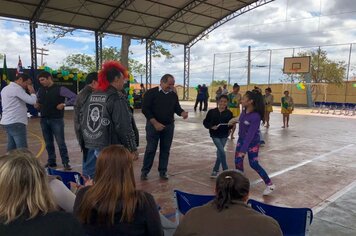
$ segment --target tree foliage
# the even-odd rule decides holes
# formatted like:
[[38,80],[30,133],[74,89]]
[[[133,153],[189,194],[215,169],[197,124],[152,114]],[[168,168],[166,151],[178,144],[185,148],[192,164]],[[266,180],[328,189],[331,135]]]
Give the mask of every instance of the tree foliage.
[[[311,67],[312,83],[334,83],[340,85],[343,83],[346,73],[346,65],[344,61],[334,61],[328,58],[326,51],[319,49],[315,51],[303,52],[298,54],[298,56],[311,56]],[[305,77],[301,76],[300,78],[303,82],[304,78]]]
[[[84,54],[71,54],[64,59],[63,64],[60,68],[61,69],[69,70],[75,72],[81,71],[84,72],[91,72],[96,71],[95,56]],[[102,53],[103,61],[114,60],[120,60],[120,50],[116,47],[110,47],[106,48],[103,48]],[[145,74],[145,66],[137,60],[133,59],[129,59],[129,70],[134,74]]]
[[225,80],[214,80],[213,82],[212,80],[211,86],[215,87],[220,86],[222,86],[226,84],[227,86],[227,81]]

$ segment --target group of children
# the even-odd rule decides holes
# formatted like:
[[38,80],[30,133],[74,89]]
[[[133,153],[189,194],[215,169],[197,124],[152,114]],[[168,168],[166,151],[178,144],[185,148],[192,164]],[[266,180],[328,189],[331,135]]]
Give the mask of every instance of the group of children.
[[[261,144],[264,144],[260,130],[261,121],[268,129],[270,126],[270,113],[273,112],[273,99],[272,91],[269,87],[265,89],[265,95],[262,95],[260,88],[256,87],[251,91],[247,91],[243,96],[239,93],[240,87],[236,82],[233,86],[233,91],[227,95],[221,95],[218,99],[216,108],[209,110],[203,122],[204,126],[208,129],[211,137],[217,149],[217,158],[211,176],[212,178],[216,178],[221,164],[223,171],[228,169],[224,147],[230,134],[233,140],[237,122],[239,125],[238,138],[235,155],[235,168],[244,172],[243,161],[247,154],[250,166],[260,175],[266,185],[263,195],[268,195],[274,191],[275,187],[268,175],[258,161],[258,155]],[[281,100],[281,104],[283,117],[283,124],[282,128],[289,127],[289,116],[292,112],[294,108],[293,99],[289,96],[289,92],[285,91]],[[240,109],[240,103],[242,106],[242,113]]]

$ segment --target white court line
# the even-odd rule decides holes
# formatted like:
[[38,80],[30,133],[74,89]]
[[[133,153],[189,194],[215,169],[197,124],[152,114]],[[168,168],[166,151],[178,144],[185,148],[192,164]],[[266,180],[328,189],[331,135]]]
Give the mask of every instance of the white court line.
[[319,212],[324,209],[330,204],[334,202],[339,198],[351,190],[355,187],[356,187],[356,180],[341,190],[335,193],[326,199],[319,203],[319,204],[312,208],[313,214],[315,215]]
[[[348,145],[335,150],[328,152],[316,157],[309,160],[304,161],[295,165],[291,166],[287,168],[273,173],[269,175],[270,178],[283,174],[289,171],[300,167],[310,163],[317,160],[324,158],[330,155],[338,152],[345,149],[350,148],[348,147],[354,146],[354,144],[350,144]],[[254,181],[250,184],[253,185],[257,184],[261,182],[262,182],[262,178],[258,180]]]

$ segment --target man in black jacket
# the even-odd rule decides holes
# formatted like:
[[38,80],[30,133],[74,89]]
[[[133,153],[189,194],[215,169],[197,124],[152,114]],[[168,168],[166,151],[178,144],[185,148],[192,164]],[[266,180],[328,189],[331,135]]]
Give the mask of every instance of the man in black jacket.
[[95,170],[95,160],[93,159],[88,160],[87,157],[88,150],[85,146],[82,134],[80,124],[81,119],[82,121],[83,114],[81,113],[82,109],[89,97],[96,88],[97,90],[98,84],[98,73],[96,72],[92,72],[87,75],[86,80],[86,86],[81,90],[77,96],[76,103],[75,101],[74,108],[74,125],[75,133],[83,154],[83,159],[82,172],[84,176],[89,176],[93,177],[93,174]]
[[[135,159],[138,158],[137,148],[138,144],[137,130],[133,130],[136,126],[131,112],[128,107],[126,96],[119,92],[122,90],[128,75],[126,69],[119,63],[115,61],[109,61],[104,64],[98,76],[98,89],[89,96],[88,100],[82,108],[82,118],[80,121],[80,130],[85,146],[88,150],[86,161],[91,163],[95,166],[96,159],[101,149],[112,144],[121,144],[133,153]],[[86,174],[91,177],[94,177],[95,168],[91,168],[91,172]]]
[[169,74],[165,74],[161,79],[159,87],[153,88],[147,91],[144,98],[143,103],[142,111],[147,120],[146,125],[146,136],[147,144],[143,164],[141,171],[141,180],[147,180],[147,176],[152,167],[159,140],[160,143],[159,165],[158,170],[160,174],[160,178],[164,180],[168,180],[167,170],[170,148],[172,143],[174,131],[174,113],[186,119],[188,116],[188,112],[185,112],[180,106],[177,94],[173,92],[175,80],[173,76]]

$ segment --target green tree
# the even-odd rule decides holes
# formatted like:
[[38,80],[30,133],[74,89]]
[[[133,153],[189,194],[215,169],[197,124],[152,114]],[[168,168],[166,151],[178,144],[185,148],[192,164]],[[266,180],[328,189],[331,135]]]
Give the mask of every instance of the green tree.
[[[87,72],[91,72],[96,70],[95,60],[95,56],[84,54],[71,54],[64,59],[63,64],[59,69],[69,70],[75,72],[80,72],[78,71]],[[120,50],[116,47],[109,47],[107,48],[103,48],[102,54],[103,58],[103,61],[112,60],[120,60]],[[128,62],[128,67],[130,71],[134,74],[145,74],[145,66],[137,60],[130,58]]]
[[[323,93],[323,88],[315,83],[331,83],[336,84],[340,86],[343,85],[344,79],[346,75],[346,65],[344,61],[334,61],[328,58],[326,51],[319,49],[318,50],[298,53],[298,56],[311,56],[311,75],[312,83],[311,90],[314,95],[313,100],[316,101],[321,93]],[[299,81],[305,81],[305,75],[302,74],[296,77]]]
[[222,86],[226,84],[227,86],[227,81],[225,80],[214,80],[213,82],[212,80],[211,86],[215,87]]

